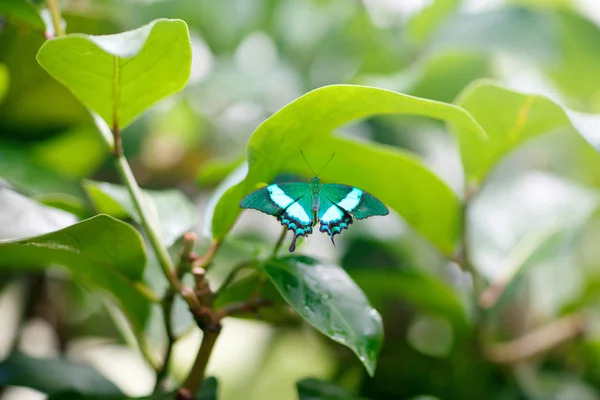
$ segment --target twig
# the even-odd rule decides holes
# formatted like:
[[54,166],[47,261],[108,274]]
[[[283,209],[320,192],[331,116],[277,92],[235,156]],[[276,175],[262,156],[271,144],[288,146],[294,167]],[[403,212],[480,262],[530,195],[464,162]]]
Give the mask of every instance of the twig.
[[276,243],[272,253],[272,256],[270,257],[274,258],[276,257],[281,247],[286,236],[288,230],[287,227],[284,226],[280,235],[277,242]]
[[260,298],[252,299],[251,300],[232,303],[225,306],[218,310],[217,314],[217,318],[221,320],[226,317],[242,313],[258,313],[258,308],[266,306],[271,306],[274,304],[272,300]]
[[[213,303],[214,294],[210,288],[209,282],[206,278],[206,271],[202,268],[196,267],[192,269],[196,284],[193,294],[193,298],[197,299],[197,304],[190,308],[198,326],[203,332],[203,338],[197,355],[194,363],[183,386],[177,392],[176,399],[191,399],[201,388],[204,378],[206,368],[210,355],[221,330],[221,325],[217,314],[214,310]],[[183,295],[192,298],[191,294],[184,290]]]
[[[164,385],[164,381],[168,375],[168,371],[174,343],[178,340],[174,332],[172,317],[175,292],[173,288],[169,287],[166,292],[161,305],[167,340],[167,347],[165,351],[164,360],[162,365],[157,371],[154,392],[157,392]],[[194,257],[193,251],[197,237],[195,233],[187,231],[184,235],[182,240],[183,244],[178,265],[176,271],[177,280],[181,280],[186,272],[190,270],[191,264]]]
[[229,287],[234,280],[237,276],[239,272],[248,267],[252,267],[254,263],[253,259],[249,261],[244,261],[234,266],[223,282],[220,286],[216,291],[214,295],[214,299],[215,298],[219,297],[226,288]]
[[499,363],[515,363],[536,356],[580,335],[585,330],[586,322],[584,318],[581,314],[575,314],[563,317],[549,324],[539,328],[509,342],[491,345],[486,352],[489,359],[494,362]]
[[47,6],[50,13],[52,22],[55,32],[55,36],[58,37],[65,36],[65,33],[62,27],[62,21],[60,9],[58,4],[58,0],[47,0]]

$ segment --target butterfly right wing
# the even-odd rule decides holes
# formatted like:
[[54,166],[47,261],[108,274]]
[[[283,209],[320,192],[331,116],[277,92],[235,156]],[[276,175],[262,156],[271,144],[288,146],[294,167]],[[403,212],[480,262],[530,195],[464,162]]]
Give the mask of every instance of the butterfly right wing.
[[294,238],[290,247],[290,252],[295,251],[295,243],[298,236],[308,236],[312,231],[314,219],[312,211],[312,194],[310,184],[306,183],[283,183],[281,184],[273,184],[255,191],[244,198],[240,204],[241,208],[252,208],[276,217],[281,224],[294,233]]

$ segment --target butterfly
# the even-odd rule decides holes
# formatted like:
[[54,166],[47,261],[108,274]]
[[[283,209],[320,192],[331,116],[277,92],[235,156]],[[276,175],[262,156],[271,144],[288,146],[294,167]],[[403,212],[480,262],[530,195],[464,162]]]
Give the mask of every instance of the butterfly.
[[328,234],[335,246],[334,237],[352,224],[354,219],[363,219],[377,215],[386,215],[390,212],[382,202],[370,194],[358,188],[342,184],[321,184],[318,174],[314,176],[310,183],[298,182],[272,184],[251,193],[241,201],[240,206],[246,209],[255,209],[267,214],[275,216],[282,225],[295,234],[288,250],[294,253],[297,237],[302,236],[306,237],[313,232],[313,227],[320,223],[319,230]]

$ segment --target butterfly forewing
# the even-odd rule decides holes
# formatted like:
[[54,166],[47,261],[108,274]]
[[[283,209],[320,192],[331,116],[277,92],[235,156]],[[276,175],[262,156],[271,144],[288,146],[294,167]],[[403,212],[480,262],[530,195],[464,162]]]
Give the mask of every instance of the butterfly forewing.
[[295,247],[295,242],[298,236],[306,236],[311,233],[314,220],[312,209],[312,195],[310,183],[284,183],[282,184],[274,184],[258,190],[252,193],[242,200],[241,207],[246,208],[252,208],[274,216],[286,227],[294,233],[294,239],[290,247],[290,251],[294,251]]
[[321,190],[321,194],[320,207],[318,216],[320,221],[320,231],[328,233],[331,237],[333,242],[334,234],[339,234],[343,229],[347,229],[352,222],[353,218],[362,219],[375,215],[387,215],[389,212],[386,206],[373,196],[355,187],[338,184],[323,184]]

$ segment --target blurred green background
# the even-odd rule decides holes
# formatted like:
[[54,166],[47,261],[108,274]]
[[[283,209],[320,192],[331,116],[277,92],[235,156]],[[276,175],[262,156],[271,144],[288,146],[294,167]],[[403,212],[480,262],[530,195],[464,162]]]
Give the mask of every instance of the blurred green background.
[[[473,298],[474,285],[482,284],[443,256],[395,215],[356,223],[332,248],[328,238],[315,234],[300,250],[341,263],[383,316],[386,337],[375,377],[369,378],[354,354],[319,335],[292,316],[274,323],[253,319],[227,319],[208,371],[219,379],[221,399],[276,400],[297,398],[295,382],[308,376],[328,380],[367,399],[600,399],[600,220],[597,212],[600,186],[600,155],[570,128],[552,129],[520,146],[497,164],[469,208],[468,235],[473,266],[484,281],[496,281],[514,262],[522,266],[494,307],[483,312]],[[573,110],[600,114],[600,1],[588,0],[67,0],[61,2],[68,33],[109,34],[135,28],[157,18],[179,18],[188,22],[194,57],[188,88],[154,107],[124,132],[125,151],[141,186],[152,189],[178,187],[194,200],[201,218],[196,230],[202,233],[207,199],[220,182],[244,160],[247,140],[262,120],[302,94],[326,84],[347,83],[370,85],[451,103],[474,81],[486,78],[520,92],[542,94]],[[82,179],[119,181],[91,118],[81,104],[37,64],[35,56],[45,36],[18,20],[0,18],[0,240],[52,231],[90,214],[80,184]],[[45,274],[5,273],[0,274],[0,360],[16,345],[30,356],[47,357],[62,353],[94,365],[129,395],[145,395],[153,388],[153,375],[136,351],[127,346],[118,319],[96,300],[100,295],[85,290],[58,272]],[[455,138],[442,123],[424,118],[388,116],[368,119],[342,128],[341,135],[355,139],[365,139],[413,151],[461,197],[466,185]],[[225,270],[254,248],[269,248],[280,232],[276,220],[245,212],[218,257]],[[524,343],[527,350],[570,327],[578,331],[546,352],[530,357],[509,357],[523,348],[500,347],[544,326],[551,332]],[[199,334],[191,330],[176,348],[174,368],[183,380],[199,342]],[[40,393],[22,388],[1,388],[0,399],[44,398]],[[488,101],[502,104],[500,94],[490,93]],[[53,208],[31,204],[29,197]],[[181,325],[190,323],[183,314]]]

